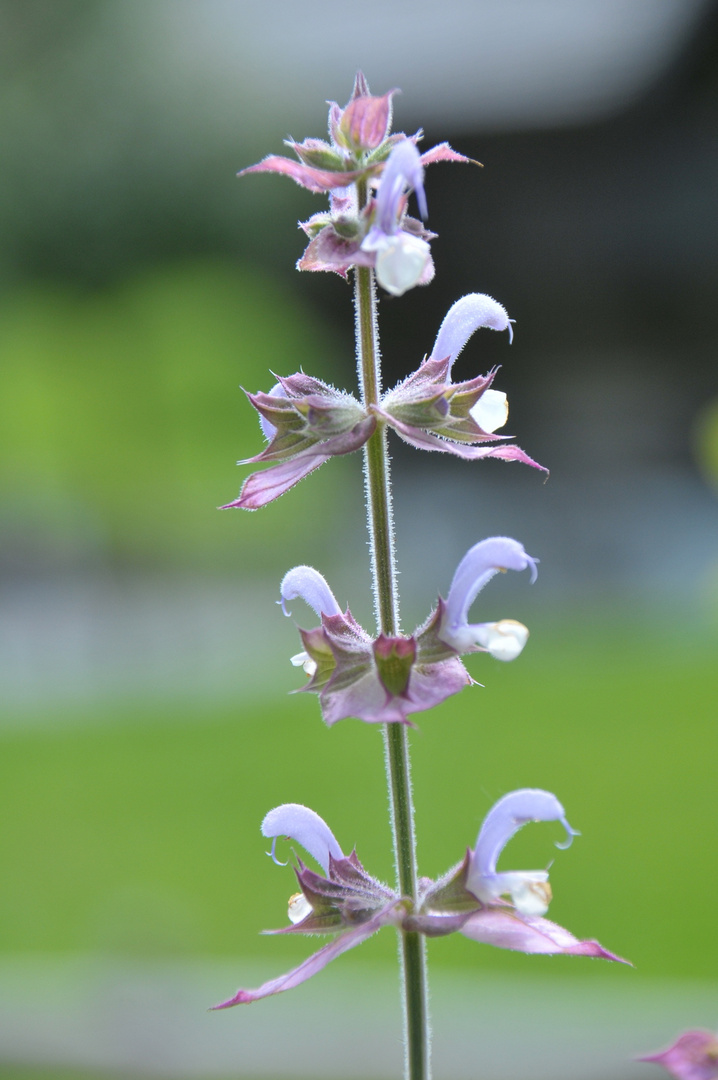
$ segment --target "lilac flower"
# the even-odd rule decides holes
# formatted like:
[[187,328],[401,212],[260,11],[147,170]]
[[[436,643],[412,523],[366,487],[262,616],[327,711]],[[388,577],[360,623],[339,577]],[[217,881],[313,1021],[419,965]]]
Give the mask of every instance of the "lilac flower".
[[[581,955],[625,962],[593,941],[576,939],[570,932],[536,914],[545,912],[551,897],[546,871],[495,872],[497,858],[516,831],[529,821],[561,821],[568,834],[567,848],[576,832],[568,824],[562,807],[554,795],[541,790],[525,789],[505,795],[487,815],[475,846],[461,863],[436,883],[423,877],[417,901],[399,895],[366,872],[354,851],[346,857],[329,827],[312,809],[296,804],[284,804],[267,813],[262,825],[262,835],[273,840],[271,854],[276,863],[276,839],[282,835],[304,847],[322,868],[323,876],[308,868],[299,860],[295,873],[301,891],[290,897],[288,915],[291,925],[271,933],[337,934],[334,939],[294,969],[254,990],[241,989],[215,1009],[249,1003],[300,985],[344,952],[359,945],[383,926],[394,925],[399,931],[418,932],[434,938],[458,931],[471,940],[528,953]],[[500,898],[510,894],[512,903]]]
[[333,271],[345,277],[352,266],[375,267],[378,283],[396,297],[417,285],[429,284],[435,274],[428,242],[437,235],[425,229],[421,221],[406,214],[408,191],[415,190],[422,218],[428,214],[423,184],[424,165],[437,161],[470,161],[443,143],[421,156],[416,146],[417,137],[394,136],[382,174],[371,181],[378,190],[360,211],[355,194],[335,191],[330,196],[330,212],[315,214],[301,226],[311,240],[297,266],[299,270]]
[[378,283],[393,295],[401,295],[418,284],[427,284],[434,277],[434,268],[427,240],[401,227],[406,202],[405,189],[412,188],[416,195],[422,219],[429,216],[423,184],[423,168],[420,155],[413,142],[407,139],[399,143],[393,148],[386,163],[375,202],[374,223],[360,245],[363,252],[376,252],[375,269]]
[[489,651],[495,658],[508,661],[517,658],[529,637],[527,628],[513,619],[490,623],[468,624],[468,613],[478,594],[497,573],[508,569],[519,571],[530,569],[532,584],[537,578],[536,560],[528,555],[521,544],[511,538],[495,537],[480,541],[470,549],[460,562],[455,573],[442,614],[438,636],[459,653],[481,650]]
[[310,679],[304,689],[318,694],[323,717],[328,726],[351,716],[370,722],[407,722],[411,714],[429,709],[472,682],[458,655],[483,650],[503,661],[516,659],[528,639],[528,628],[511,619],[469,625],[468,612],[479,591],[499,570],[530,568],[535,579],[536,563],[516,540],[498,537],[485,540],[471,548],[457,568],[446,602],[440,598],[432,615],[411,637],[380,635],[375,641],[354,619],[349,610],[343,613],[323,575],[309,566],[299,566],[289,571],[281,583],[281,605],[287,615],[286,602],[302,598],[321,618],[321,626],[300,632],[305,649],[291,659],[294,666],[302,666]]
[[462,458],[473,460],[489,457],[520,461],[540,469],[544,468],[515,446],[474,445],[499,442],[510,437],[494,434],[508,419],[507,395],[491,388],[497,369],[460,383],[450,381],[453,363],[472,334],[481,327],[512,333],[511,322],[506,311],[498,302],[483,294],[468,294],[455,303],[444,318],[431,353],[415,372],[383,397],[379,406],[372,409],[376,416],[393,427],[403,440],[416,448],[450,453]]
[[[379,97],[372,96],[362,72],[357,74],[351,99],[343,110],[333,101],[329,107],[329,141],[308,138],[301,143],[286,141],[299,160],[272,155],[240,172],[240,176],[256,172],[273,172],[288,176],[312,192],[330,195],[330,211],[316,214],[300,225],[311,240],[297,266],[300,270],[333,271],[346,278],[349,269],[356,266],[376,267],[378,283],[396,296],[419,284],[429,283],[434,273],[428,242],[433,236],[419,221],[406,215],[407,190],[415,190],[423,219],[427,216],[423,184],[423,166],[441,161],[470,162],[444,142],[421,155],[416,148],[421,132],[409,138],[402,133],[390,134],[394,89]],[[355,188],[360,182],[366,191],[378,184],[377,195],[360,208]]]
[[[496,872],[496,863],[504,847],[522,826],[531,821],[561,821],[569,839],[558,847],[567,848],[577,833],[569,826],[562,806],[553,794],[539,789],[523,789],[505,795],[489,812],[480,830],[474,849],[469,849],[463,861],[435,884],[431,883],[424,895],[419,913],[404,923],[406,929],[415,929],[430,936],[440,936],[457,930],[474,941],[528,953],[544,954],[559,953],[622,960],[593,940],[577,940],[569,931],[541,917],[547,910],[551,897],[547,870]],[[511,896],[511,903],[501,898],[505,895]]]
[[692,1030],[683,1034],[667,1049],[659,1053],[640,1057],[638,1060],[662,1065],[676,1080],[718,1080],[718,1036],[706,1030]]
[[321,625],[311,630],[299,630],[305,650],[291,658],[295,666],[303,666],[310,680],[303,690],[318,693],[323,719],[330,726],[342,719],[354,716],[370,723],[405,722],[410,714],[428,709],[460,690],[471,681],[461,661],[452,653],[436,660],[419,657],[414,637],[399,636],[392,638],[381,635],[374,641],[354,619],[349,610],[343,614],[323,575],[309,566],[299,566],[288,572],[281,584],[282,606],[286,613],[286,601],[302,598],[321,618]]
[[479,592],[498,572],[510,569],[518,571],[530,568],[532,583],[537,578],[536,559],[529,556],[519,542],[507,537],[494,537],[479,542],[470,549],[460,562],[454,575],[447,600],[439,599],[436,608],[423,626],[415,631],[419,656],[440,660],[452,655],[481,651],[489,652],[494,658],[504,661],[516,659],[528,640],[529,631],[523,624],[511,619],[503,619],[496,622],[469,624],[468,613]]
[[334,939],[289,973],[267,982],[255,990],[241,990],[214,1008],[220,1009],[243,1003],[249,1003],[297,986],[319,972],[336,957],[360,944],[383,926],[392,923],[399,926],[401,919],[401,905],[395,893],[366,873],[354,852],[346,858],[328,826],[313,810],[297,804],[285,804],[269,812],[262,823],[262,834],[273,840],[271,855],[274,859],[276,839],[281,835],[300,844],[315,858],[324,872],[324,877],[309,869],[299,860],[295,871],[301,892],[290,897],[288,915],[292,925],[272,933],[338,933]]
[[374,224],[364,243],[364,248],[369,248],[373,245],[367,243],[375,232],[382,237],[391,236],[397,229],[401,204],[407,188],[413,189],[416,194],[422,219],[428,217],[428,212],[423,184],[424,171],[419,153],[412,140],[405,139],[395,145],[389,155],[383,171],[376,200]]
[[560,821],[566,830],[567,840],[559,848],[569,847],[576,833],[567,822],[563,808],[554,795],[542,790],[524,789],[506,795],[496,803],[483,822],[475,847],[471,853],[466,881],[466,888],[483,903],[491,904],[507,893],[510,897],[517,912],[526,916],[543,915],[547,911],[551,897],[547,870],[498,872],[495,866],[505,845],[517,831],[530,821]]

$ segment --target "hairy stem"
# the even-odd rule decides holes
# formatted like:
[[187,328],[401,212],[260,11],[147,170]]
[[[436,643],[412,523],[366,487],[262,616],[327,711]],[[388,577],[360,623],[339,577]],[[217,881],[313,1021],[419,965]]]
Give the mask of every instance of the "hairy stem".
[[[375,608],[379,632],[393,637],[399,633],[399,601],[396,576],[389,459],[385,426],[380,423],[365,447],[365,482]],[[417,883],[414,822],[407,729],[403,724],[391,723],[384,727],[385,755],[398,886],[401,895],[416,899]],[[405,1075],[408,1080],[429,1080],[429,1038],[425,947],[423,939],[417,933],[405,933],[400,936],[400,955],[402,971],[402,994],[405,1030]],[[355,304],[358,369],[364,407],[379,403],[381,379],[373,270],[359,266],[355,271]]]

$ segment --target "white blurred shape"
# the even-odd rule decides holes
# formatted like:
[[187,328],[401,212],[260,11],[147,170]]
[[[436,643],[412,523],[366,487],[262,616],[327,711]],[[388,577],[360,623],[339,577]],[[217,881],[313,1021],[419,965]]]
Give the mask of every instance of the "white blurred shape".
[[327,96],[346,104],[355,69],[362,67],[376,93],[398,85],[404,94],[397,101],[398,127],[449,125],[451,132],[537,127],[583,122],[615,112],[645,91],[665,70],[687,42],[707,4],[706,0],[451,0],[438,5],[432,0],[365,0],[357,22],[348,9],[327,0],[275,0],[270,4],[245,4],[232,0],[164,0],[155,7],[168,50],[181,49],[189,66],[204,70],[208,80],[222,80],[241,91],[244,100],[237,99],[238,120],[250,103],[243,96],[251,92],[251,108],[282,118],[283,124],[310,124]]

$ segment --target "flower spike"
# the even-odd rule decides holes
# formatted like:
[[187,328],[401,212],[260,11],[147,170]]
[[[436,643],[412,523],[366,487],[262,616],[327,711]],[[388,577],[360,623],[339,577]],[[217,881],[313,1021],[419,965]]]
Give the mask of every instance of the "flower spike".
[[[438,162],[471,162],[444,142],[420,155],[416,148],[421,132],[409,138],[403,133],[390,134],[393,95],[396,89],[377,97],[371,95],[365,78],[357,74],[351,97],[344,110],[331,101],[328,124],[330,142],[309,138],[300,143],[286,141],[299,160],[272,155],[240,172],[240,176],[253,173],[273,172],[288,176],[310,191],[329,195],[330,205],[328,212],[316,214],[300,226],[311,239],[296,267],[301,270],[335,272],[346,278],[349,270],[356,266],[375,267],[379,284],[397,297],[415,285],[426,284],[433,278],[434,270],[428,242],[435,237],[417,220],[406,215],[406,189],[415,190],[422,218],[428,217],[423,184],[423,167]],[[360,208],[355,188],[360,182],[367,191],[378,185],[377,195]]]
[[419,153],[411,139],[405,139],[395,145],[388,158],[380,182],[375,202],[374,223],[361,245],[363,252],[376,252],[375,270],[379,284],[392,294],[398,296],[420,283],[425,284],[433,275],[433,265],[428,244],[425,238],[402,230],[405,202],[405,189],[410,188],[415,191],[422,218],[427,218],[428,212],[423,184],[423,167]]

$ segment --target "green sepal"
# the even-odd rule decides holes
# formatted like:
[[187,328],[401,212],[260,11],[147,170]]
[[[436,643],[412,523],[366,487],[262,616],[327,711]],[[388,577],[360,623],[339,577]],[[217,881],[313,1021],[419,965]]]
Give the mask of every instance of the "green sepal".
[[418,400],[394,401],[387,411],[399,421],[413,427],[434,430],[446,424],[446,419],[450,411],[449,402],[452,396],[451,390],[447,388],[441,388],[433,396]]
[[308,397],[290,399],[294,409],[304,420],[309,430],[321,439],[348,431],[367,416],[365,411],[357,400],[348,394],[337,394],[324,400],[316,394]]
[[360,230],[360,224],[357,218],[345,216],[338,216],[330,221],[335,231],[342,239],[353,240],[358,237]]
[[292,148],[303,163],[316,168],[334,172],[342,172],[347,171],[347,165],[345,157],[332,148],[329,144],[319,140],[308,139],[302,145],[290,141],[286,143]]
[[414,663],[416,658],[416,643],[413,637],[409,638],[401,637],[387,637],[382,633],[373,644],[374,658],[381,683],[388,692],[394,696],[401,696],[406,692]]
[[441,639],[439,635],[445,611],[445,602],[440,596],[436,607],[427,620],[415,633],[417,652],[417,663],[426,664],[436,663],[458,655],[457,651]]
[[336,661],[323,628],[319,627],[309,630],[300,629],[300,634],[306,652],[317,666],[314,674],[308,684],[303,688],[308,691],[318,692],[328,683],[336,667]]
[[458,914],[475,910],[482,906],[475,896],[465,888],[470,865],[471,851],[467,850],[465,858],[434,884],[421,898],[420,911],[429,914],[441,914],[445,915]]
[[407,137],[397,132],[396,134],[389,136],[377,147],[364,158],[364,164],[366,167],[373,166],[384,163],[394,147],[399,142],[403,141]]

